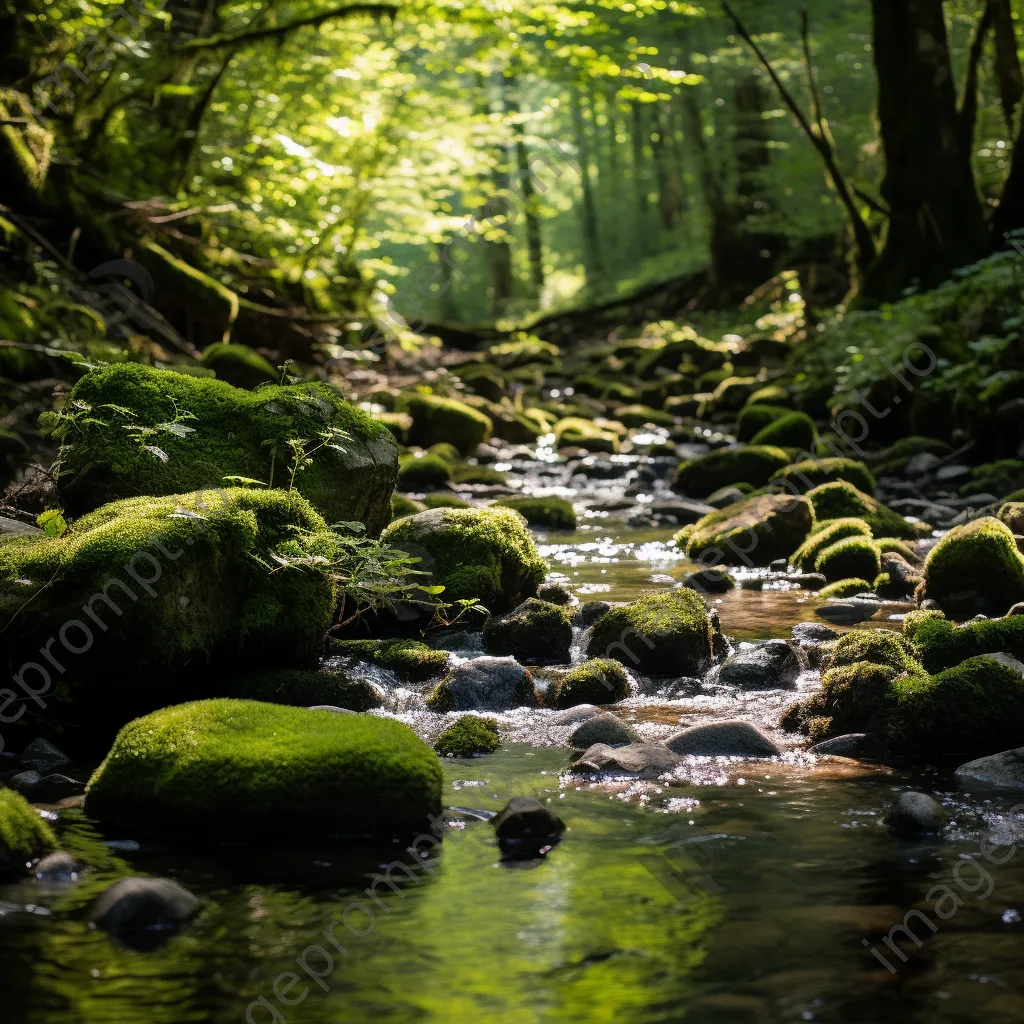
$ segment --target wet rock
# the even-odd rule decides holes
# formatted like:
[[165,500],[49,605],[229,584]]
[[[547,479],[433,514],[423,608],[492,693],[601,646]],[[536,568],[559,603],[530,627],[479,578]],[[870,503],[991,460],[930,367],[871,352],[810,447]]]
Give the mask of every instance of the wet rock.
[[503,809],[491,821],[504,856],[516,859],[531,859],[546,854],[559,840],[565,829],[564,822],[536,799],[527,797],[513,797]]
[[683,526],[696,523],[707,515],[716,511],[715,507],[707,503],[692,501],[681,498],[660,498],[642,507],[642,513],[645,518],[650,517],[657,519],[662,524]]
[[812,592],[818,592],[826,586],[827,581],[825,575],[818,573],[799,573],[789,577],[790,582],[794,582],[803,589]]
[[739,488],[727,486],[719,489],[712,493],[706,500],[706,504],[720,510],[743,501],[747,496],[745,492]]
[[802,622],[793,626],[791,633],[794,642],[801,646],[819,645],[839,638],[842,634],[837,630],[816,622]]
[[683,579],[682,585],[700,593],[713,594],[725,594],[736,587],[736,581],[729,573],[722,569],[708,568],[690,574]]
[[759,689],[789,687],[794,685],[800,672],[800,662],[794,650],[786,640],[777,639],[763,642],[750,649],[734,654],[726,660],[719,670],[718,683],[745,689]]
[[960,464],[955,465],[949,465],[940,467],[935,474],[936,481],[940,483],[948,483],[954,481],[962,481],[971,475],[971,467]]
[[873,757],[878,755],[881,746],[877,738],[870,734],[860,733],[852,733],[827,739],[808,748],[808,752],[817,755],[829,755],[855,758],[862,757]]
[[552,715],[548,720],[549,725],[562,727],[576,725],[595,717],[606,713],[600,708],[591,704],[580,704]]
[[638,688],[641,695],[672,701],[693,697],[703,692],[704,685],[701,679],[693,677],[682,677],[674,679],[651,679],[642,676]]
[[56,882],[63,883],[76,881],[83,868],[83,864],[70,854],[64,851],[58,851],[49,854],[43,858],[35,865],[34,874],[37,880],[44,882]]
[[41,772],[48,772],[58,767],[71,763],[71,759],[46,739],[38,738],[28,744],[21,753],[20,758],[23,763],[31,766]]
[[942,461],[940,457],[932,453],[922,452],[910,458],[905,467],[904,471],[908,477],[920,477],[928,474],[940,466]]
[[611,605],[607,602],[599,600],[585,602],[580,609],[580,617],[582,622],[585,627],[590,627],[606,614],[611,609]]
[[962,784],[980,783],[992,787],[1008,789],[1024,789],[1024,746],[977,759],[960,766],[956,771],[956,775]]
[[664,742],[669,750],[678,755],[731,756],[758,758],[775,756],[781,753],[780,749],[770,738],[749,722],[737,721],[724,721],[698,725],[678,732]]
[[741,589],[745,590],[758,592],[763,591],[765,581],[764,577],[748,577],[741,579],[740,584]]
[[531,674],[514,657],[480,657],[457,666],[434,689],[427,701],[428,707],[436,711],[484,711],[499,712],[523,706],[538,706],[539,702]]
[[947,815],[942,807],[933,797],[919,792],[907,791],[900,795],[883,820],[894,831],[910,834],[932,834],[941,831],[947,821]]
[[780,558],[772,561],[768,567],[770,572],[787,573],[789,568],[788,558]]
[[136,948],[146,948],[159,942],[161,938],[173,934],[200,910],[200,901],[195,895],[171,879],[159,878],[126,878],[114,883],[96,900],[88,914],[90,924],[100,927]]
[[1007,612],[1005,617],[1017,616],[1024,615],[1024,602],[1018,602],[1011,607]]
[[569,737],[570,744],[576,749],[586,750],[597,744],[602,744],[614,747],[640,742],[640,737],[635,731],[614,714],[602,712],[588,718],[576,727]]
[[498,618],[492,618],[483,629],[484,644],[491,654],[510,655],[524,662],[546,664],[569,662],[572,636],[569,611],[565,607],[531,597],[512,611]]
[[833,601],[815,610],[816,614],[828,621],[837,625],[854,625],[872,618],[882,605],[879,601],[855,599]]
[[42,777],[35,771],[25,771],[8,780],[9,787],[22,795],[32,803],[55,803],[66,798],[79,795],[85,792],[85,784],[81,782],[60,774],[53,774]]
[[614,772],[637,775],[647,778],[653,778],[673,769],[682,763],[682,758],[675,754],[662,744],[640,743],[616,748],[603,744],[596,744],[587,750],[579,759],[569,766],[569,771],[578,774],[602,772]]
[[883,552],[880,559],[881,574],[886,580],[878,586],[879,596],[889,600],[898,600],[912,597],[923,576],[919,568],[911,565],[903,556],[896,552]]
[[572,604],[575,599],[574,595],[570,588],[564,584],[560,583],[549,583],[542,586],[539,590],[537,596],[542,600],[560,606],[567,606]]

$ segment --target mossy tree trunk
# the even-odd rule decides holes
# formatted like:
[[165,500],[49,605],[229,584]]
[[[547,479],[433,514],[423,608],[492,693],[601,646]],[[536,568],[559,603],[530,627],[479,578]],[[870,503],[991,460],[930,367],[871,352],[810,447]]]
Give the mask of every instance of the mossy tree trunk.
[[934,287],[947,279],[953,269],[976,261],[988,251],[987,233],[970,159],[958,125],[956,93],[943,10],[942,0],[872,0],[874,56],[878,85],[878,118],[887,167],[880,192],[889,208],[889,224],[883,250],[865,278],[861,294],[867,300],[897,300],[908,286]]

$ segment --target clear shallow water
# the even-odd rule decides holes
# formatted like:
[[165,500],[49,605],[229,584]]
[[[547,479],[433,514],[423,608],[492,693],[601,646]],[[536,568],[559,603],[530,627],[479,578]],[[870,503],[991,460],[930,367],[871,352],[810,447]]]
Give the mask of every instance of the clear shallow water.
[[[412,876],[393,868],[398,892],[375,880],[389,863],[415,863],[402,844],[289,847],[285,835],[254,835],[248,848],[213,848],[200,837],[184,837],[172,848],[120,833],[101,836],[79,810],[60,812],[63,846],[92,866],[76,886],[0,885],[0,1022],[16,1024],[170,1024],[283,1021],[287,1024],[522,1022],[731,1022],[755,1024],[812,1020],[849,1024],[1012,1022],[1024,1021],[1024,852],[1024,820],[1008,821],[1009,796],[958,792],[949,767],[874,765],[801,754],[796,738],[775,734],[788,751],[773,761],[692,760],[663,781],[581,780],[564,772],[572,757],[551,712],[519,710],[499,717],[506,747],[488,758],[445,762],[447,806],[496,812],[512,794],[548,799],[569,830],[545,861],[527,865],[502,864],[489,824],[454,810],[440,852]],[[626,600],[651,587],[671,586],[694,568],[667,544],[676,528],[637,529],[604,514],[584,519],[578,534],[540,534],[545,555],[583,598]],[[131,873],[174,877],[204,900],[200,916],[159,949],[131,950],[84,923],[88,905],[113,881]],[[668,703],[636,694],[617,710],[647,739],[659,739],[686,725],[715,718],[744,717],[770,728],[795,692],[715,693]],[[818,598],[799,590],[733,591],[718,604],[724,631],[740,641],[787,635],[795,622],[813,619]],[[952,823],[941,838],[911,841],[890,835],[878,822],[896,794],[909,787],[936,793],[947,805]],[[377,669],[372,677],[390,690],[389,710],[432,740],[448,719],[423,711],[421,692],[396,689],[394,677]],[[980,890],[967,860],[984,837],[998,846]],[[937,926],[908,918],[922,945],[896,933],[905,963],[882,940],[916,908]],[[963,902],[943,921],[927,895],[943,884]],[[577,492],[594,501],[622,499],[622,480]],[[332,970],[315,950],[305,955],[321,986],[295,963],[313,943],[332,953]],[[567,480],[549,473],[543,486],[564,488]],[[344,956],[322,934],[338,920],[333,929]],[[814,674],[803,675],[799,689],[816,686]],[[872,956],[872,948],[887,958],[895,974]],[[527,473],[525,490],[542,490]],[[290,990],[288,972],[302,975]]]

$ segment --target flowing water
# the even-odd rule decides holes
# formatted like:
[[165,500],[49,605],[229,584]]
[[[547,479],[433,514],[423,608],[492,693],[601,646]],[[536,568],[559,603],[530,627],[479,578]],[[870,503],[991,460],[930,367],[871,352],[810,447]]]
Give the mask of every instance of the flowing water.
[[[775,733],[786,752],[772,760],[693,759],[664,780],[581,779],[564,771],[573,758],[549,712],[522,711],[500,716],[504,747],[491,757],[445,762],[447,826],[442,842],[421,838],[415,845],[289,847],[287,835],[254,834],[248,847],[215,847],[198,836],[160,847],[133,835],[99,833],[80,810],[59,811],[64,846],[91,866],[76,883],[27,882],[0,887],[0,1021],[21,1024],[183,1024],[190,1022],[387,1022],[527,1024],[536,1021],[834,1022],[840,1024],[1024,1021],[1024,854],[1024,818],[1010,815],[1013,795],[958,790],[949,765],[889,765],[806,755],[794,738]],[[670,586],[691,568],[668,543],[672,527],[633,526],[598,511],[573,536],[538,535],[546,557],[583,598],[629,599],[645,588]],[[153,950],[130,949],[85,923],[85,908],[107,885],[128,873],[174,877],[204,900],[200,917]],[[675,702],[638,694],[617,709],[649,739],[713,717],[744,717],[770,728],[794,692],[712,693]],[[544,799],[568,826],[562,841],[542,861],[503,862],[486,818],[514,794]],[[788,635],[793,623],[813,619],[817,599],[803,590],[732,591],[718,605],[725,633],[740,641]],[[950,824],[940,838],[908,839],[891,835],[879,821],[898,792],[909,787],[935,793],[949,810]],[[424,711],[421,696],[378,670],[374,678],[388,688],[389,711],[432,739],[449,718]],[[529,490],[552,494],[569,487],[548,462],[519,479]],[[615,502],[604,482],[578,494],[592,505]],[[804,672],[798,688],[816,686],[815,673]],[[878,614],[882,625],[902,609],[889,607]]]

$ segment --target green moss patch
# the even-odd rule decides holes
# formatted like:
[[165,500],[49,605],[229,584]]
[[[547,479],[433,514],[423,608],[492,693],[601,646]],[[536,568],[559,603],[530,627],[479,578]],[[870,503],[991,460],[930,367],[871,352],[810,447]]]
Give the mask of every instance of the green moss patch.
[[411,498],[405,495],[398,494],[394,494],[391,501],[392,515],[393,520],[418,513],[426,510],[427,506],[426,502],[419,501]]
[[815,571],[823,575],[829,583],[854,578],[872,580],[880,573],[880,552],[870,539],[860,536],[848,536],[832,544],[820,551],[815,560]]
[[278,382],[278,373],[274,366],[263,356],[245,344],[217,343],[206,348],[202,353],[200,362],[203,367],[214,371],[217,378],[239,388],[252,389],[264,384],[272,384]]
[[738,440],[742,442],[748,443],[761,431],[773,423],[792,414],[793,410],[776,405],[755,403],[748,402],[738,416],[736,436]]
[[484,627],[483,637],[486,648],[490,654],[514,656],[519,662],[551,664],[568,661],[572,641],[571,614],[566,607],[531,597],[512,611],[498,618],[491,618]]
[[771,422],[760,430],[751,440],[753,445],[772,445],[808,451],[812,449],[817,439],[817,430],[813,420],[804,413],[792,412]]
[[750,446],[720,450],[680,464],[672,488],[680,493],[695,498],[704,498],[721,488],[740,483],[748,484],[755,488],[765,486],[776,471],[789,464],[790,459],[786,452],[775,446]]
[[575,529],[577,521],[576,513],[571,503],[564,499],[552,497],[513,497],[500,499],[493,504],[497,506],[511,508],[522,514],[531,526],[544,527],[552,529],[569,530]]
[[773,475],[771,482],[785,485],[789,489],[799,493],[805,493],[824,484],[839,481],[846,481],[865,494],[873,497],[876,490],[875,478],[863,463],[852,459],[835,457],[835,458],[808,459],[786,467]]
[[327,705],[362,713],[383,705],[380,694],[374,686],[365,680],[350,680],[343,671],[282,670],[272,672],[258,673],[242,677],[231,684],[229,695],[235,698],[302,707]]
[[321,443],[321,433],[337,428],[349,435],[340,445],[345,451],[323,446],[312,457],[311,464],[295,476],[295,487],[329,522],[360,521],[375,536],[391,518],[390,501],[397,473],[397,449],[390,431],[361,410],[341,400],[333,390],[321,383],[263,387],[252,393],[224,382],[124,363],[87,373],[75,386],[70,397],[71,416],[57,429],[62,444],[57,487],[66,511],[75,516],[115,499],[145,494],[166,495],[231,484],[227,477],[245,477],[278,487],[288,486],[290,459],[289,438],[304,438],[310,451]]
[[827,521],[821,524],[816,524],[810,535],[792,555],[790,561],[796,568],[813,571],[818,555],[825,549],[842,539],[855,536],[871,538],[871,530],[863,520],[852,518]]
[[817,521],[846,518],[859,518],[869,526],[873,535],[910,539],[917,537],[920,532],[900,515],[847,481],[836,481],[820,485],[807,492],[807,496],[812,503]]
[[857,578],[847,578],[827,585],[818,592],[818,596],[823,599],[840,598],[847,598],[862,593],[872,592],[872,583],[868,580]]
[[972,621],[958,625],[946,619],[941,612],[933,611],[912,612],[904,621],[904,633],[920,652],[922,663],[929,672],[937,672],[953,667],[969,658],[987,654],[1006,653],[1024,661],[1024,615],[998,619]]
[[418,393],[407,393],[400,397],[400,410],[409,414],[413,421],[409,433],[411,441],[425,448],[443,442],[451,443],[462,455],[471,455],[478,446],[492,436],[493,422],[487,415],[471,406],[453,399]]
[[558,709],[565,709],[584,704],[604,705],[617,703],[627,698],[630,693],[628,676],[618,661],[605,658],[594,658],[567,673],[554,683],[545,702]]
[[428,454],[411,454],[401,456],[399,463],[398,482],[403,489],[412,490],[436,489],[446,486],[452,477],[452,468],[448,462],[436,456]]
[[329,653],[354,657],[393,671],[403,678],[415,681],[430,679],[446,670],[450,659],[450,652],[435,649],[420,641],[408,639],[378,640],[341,640],[332,638],[328,643]]
[[19,793],[0,787],[0,878],[24,872],[29,862],[39,858],[57,847],[57,841],[50,827]]
[[498,722],[494,719],[470,715],[464,715],[440,734],[434,748],[443,757],[465,758],[493,753],[500,745]]
[[614,659],[652,676],[700,676],[712,666],[715,631],[709,612],[700,596],[687,587],[648,594],[631,603],[611,609],[593,626],[587,649],[589,657]]
[[261,844],[290,841],[296,836],[368,833],[378,835],[426,831],[427,815],[441,811],[442,770],[435,753],[404,724],[373,716],[338,714],[242,700],[220,699],[183,704],[161,710],[125,725],[87,787],[86,812],[99,820],[180,837],[190,833]]
[[468,502],[456,495],[449,493],[440,492],[426,495],[422,501],[422,505],[426,508],[468,508],[472,507]]
[[851,630],[838,639],[823,664],[826,669],[838,668],[864,662],[885,666],[904,672],[920,672],[922,667],[917,657],[917,647],[909,639],[892,630],[880,629]]
[[621,439],[617,433],[597,426],[591,421],[578,417],[566,417],[556,423],[554,429],[557,446],[562,447],[579,447],[593,452],[618,453]]

